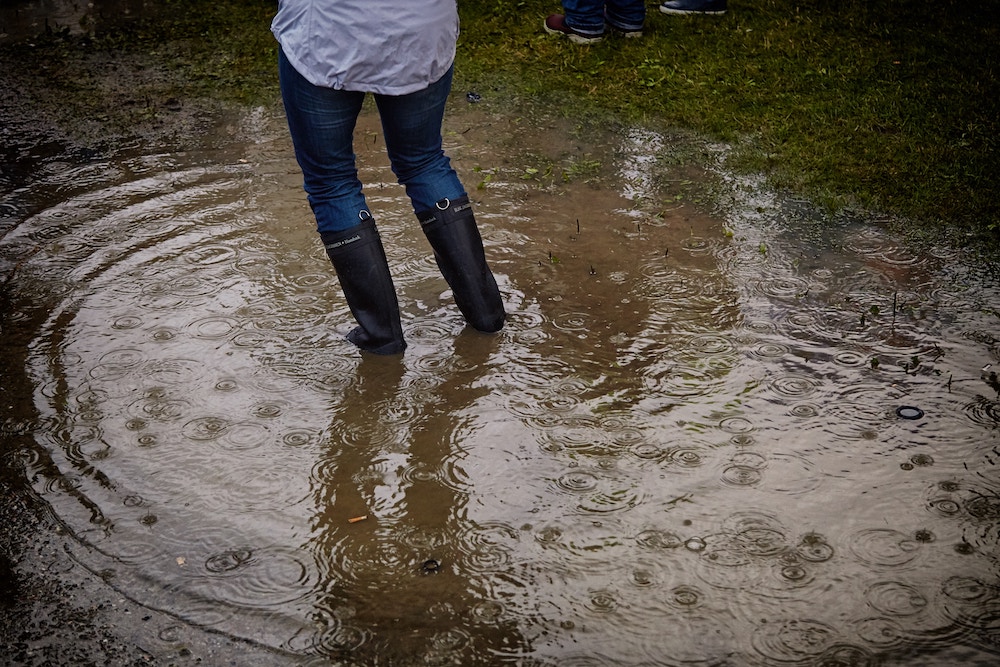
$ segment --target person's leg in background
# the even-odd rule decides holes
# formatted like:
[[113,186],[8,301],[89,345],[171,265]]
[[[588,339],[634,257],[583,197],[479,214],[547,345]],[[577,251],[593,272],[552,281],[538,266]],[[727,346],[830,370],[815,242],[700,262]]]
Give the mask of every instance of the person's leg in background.
[[544,23],[545,30],[550,34],[564,35],[576,44],[590,44],[599,42],[603,39],[605,32],[605,4],[603,0],[562,0],[563,14],[553,14],[547,17]]
[[422,91],[400,96],[375,95],[392,170],[406,190],[423,231],[431,245],[439,268],[452,290],[456,303],[469,325],[482,332],[493,333],[502,329],[505,313],[496,281],[486,262],[483,244],[468,197],[443,148],[441,131],[445,107],[451,86],[452,71]]
[[627,37],[641,37],[646,15],[646,9],[645,0],[609,0],[606,4],[606,20],[611,27]]
[[282,96],[296,157],[303,173],[305,190],[317,224],[317,229],[336,272],[349,307],[359,326],[346,337],[360,349],[379,354],[395,354],[405,350],[397,298],[383,247],[371,214],[368,210],[356,169],[353,138],[356,121],[364,99],[364,93],[338,90],[313,85],[298,73],[279,50],[279,76]]

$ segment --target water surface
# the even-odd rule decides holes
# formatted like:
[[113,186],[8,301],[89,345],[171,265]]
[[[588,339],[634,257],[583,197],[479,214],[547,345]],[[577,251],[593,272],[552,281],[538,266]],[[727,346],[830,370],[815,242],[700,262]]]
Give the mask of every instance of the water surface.
[[830,217],[724,173],[725,147],[717,147],[716,204],[693,204],[692,173],[662,163],[673,137],[646,129],[584,133],[570,123],[522,118],[469,106],[457,94],[446,143],[472,199],[510,317],[504,332],[490,337],[466,330],[403,194],[388,170],[376,116],[367,110],[358,131],[359,164],[396,281],[409,348],[402,358],[363,357],[343,338],[351,319],[314,229],[282,118],[259,108],[239,120],[240,132],[192,152],[135,148],[101,156],[37,155],[29,178],[5,180],[0,205],[0,261],[8,307],[2,321],[6,345],[23,344],[30,406],[4,417],[4,433],[31,437],[16,453],[32,485],[74,537],[71,555],[132,599],[186,622],[264,645],[301,664],[738,665],[994,665],[1000,654],[1000,400],[986,365],[1000,366],[1000,286],[992,273],[952,250],[915,251],[872,222]]

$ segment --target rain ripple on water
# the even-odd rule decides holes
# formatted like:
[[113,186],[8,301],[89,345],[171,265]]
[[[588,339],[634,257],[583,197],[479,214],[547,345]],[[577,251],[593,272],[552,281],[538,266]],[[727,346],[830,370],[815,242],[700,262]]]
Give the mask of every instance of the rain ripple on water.
[[[510,308],[508,327],[495,337],[469,336],[404,199],[365,143],[360,162],[389,252],[410,347],[402,360],[362,359],[343,337],[351,317],[313,233],[288,146],[206,166],[168,155],[76,171],[49,170],[50,201],[2,209],[23,217],[0,241],[3,266],[17,267],[7,285],[20,309],[3,322],[32,328],[27,364],[36,416],[5,416],[2,433],[35,441],[16,455],[79,541],[76,557],[149,604],[229,635],[250,636],[303,657],[368,662],[409,652],[430,664],[476,664],[477,657],[505,655],[524,664],[701,665],[877,664],[883,655],[955,647],[996,655],[998,623],[996,398],[978,372],[996,353],[988,308],[999,291],[964,267],[954,254],[920,255],[881,233],[831,225],[820,247],[799,249],[783,235],[809,221],[769,200],[719,218],[644,209],[654,198],[646,172],[629,170],[627,221],[594,212],[621,210],[621,198],[603,187],[565,185],[571,196],[501,176],[476,201],[493,267]],[[631,134],[617,154],[648,170],[655,161],[642,144],[668,145],[656,134]],[[460,169],[496,154],[473,147],[491,137],[449,133]],[[581,228],[561,262],[546,261],[545,247],[577,229],[564,210],[582,201]],[[922,420],[901,419],[899,405],[920,405]],[[379,132],[369,117],[361,135]]]

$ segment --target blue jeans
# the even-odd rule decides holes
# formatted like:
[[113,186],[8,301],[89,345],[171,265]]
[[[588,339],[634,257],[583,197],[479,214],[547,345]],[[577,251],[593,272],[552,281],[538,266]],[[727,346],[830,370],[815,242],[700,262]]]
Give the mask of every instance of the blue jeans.
[[581,33],[597,35],[604,33],[606,21],[617,28],[628,31],[639,30],[643,27],[646,11],[645,0],[612,0],[607,2],[595,0],[562,0],[566,25]]
[[[355,226],[370,216],[357,171],[353,146],[354,129],[366,94],[362,92],[339,90],[313,85],[294,69],[279,48],[279,75],[281,92],[296,158],[303,173],[305,190],[320,232],[335,232]],[[393,172],[406,191],[415,213],[431,209],[442,199],[457,199],[466,193],[443,149],[441,130],[445,105],[451,88],[452,69],[445,76],[421,91],[401,96],[375,95],[388,155]]]

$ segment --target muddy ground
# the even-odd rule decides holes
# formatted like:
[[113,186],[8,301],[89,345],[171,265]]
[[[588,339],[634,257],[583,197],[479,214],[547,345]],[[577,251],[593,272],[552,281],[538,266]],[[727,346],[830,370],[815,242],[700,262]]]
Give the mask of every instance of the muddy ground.
[[259,648],[186,625],[171,616],[133,603],[100,577],[71,559],[63,546],[69,538],[36,498],[6,470],[1,487],[4,501],[0,507],[0,651],[4,665],[70,666],[75,665],[281,665],[283,659]]
[[[18,416],[34,414],[32,393],[36,388],[24,371],[30,332],[38,330],[35,319],[48,315],[47,303],[31,303],[32,313],[13,313],[4,286],[17,267],[0,256],[0,504],[0,665],[239,665],[243,667],[305,664],[309,661],[274,652],[263,646],[190,625],[170,615],[134,602],[109,574],[90,570],[72,557],[71,545],[79,545],[26,479],[25,469],[37,469],[40,461],[24,459],[45,454],[33,440],[32,424]],[[153,60],[121,59],[99,51],[59,61],[58,71],[41,60],[33,67],[30,45],[22,45],[15,64],[0,43],[0,238],[30,214],[32,188],[52,165],[69,168],[132,150],[172,154],[241,139],[238,119],[244,109],[228,107],[217,100],[179,96],[179,75]],[[279,112],[280,100],[264,101]],[[464,105],[465,91],[456,90],[454,94]]]
[[[19,340],[19,324],[10,320],[5,285],[12,268],[6,265],[0,273],[0,500],[0,665],[61,666],[80,665],[282,665],[289,660],[261,648],[188,625],[164,613],[135,604],[109,582],[72,559],[66,547],[72,538],[27,483],[20,456],[31,429],[11,416],[31,413],[31,388],[22,371],[26,340]],[[0,69],[0,238],[22,213],[4,200],[19,188],[30,187],[40,166],[53,159],[83,163],[97,156],[112,154],[125,145],[152,144],[179,151],[215,132],[226,110],[210,100],[176,99],[170,75],[148,63],[120,62],[98,53],[71,64],[82,87],[74,96],[31,69],[7,61]]]

